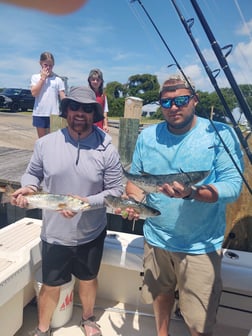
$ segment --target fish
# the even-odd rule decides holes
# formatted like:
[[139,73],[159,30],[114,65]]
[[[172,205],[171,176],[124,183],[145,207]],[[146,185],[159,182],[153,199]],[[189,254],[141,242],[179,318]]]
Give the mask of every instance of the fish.
[[104,197],[104,201],[107,207],[109,207],[115,210],[115,209],[119,208],[123,211],[124,211],[128,208],[133,208],[135,212],[139,214],[140,218],[144,219],[148,217],[152,217],[157,216],[161,214],[160,211],[152,207],[151,207],[144,203],[136,201],[134,198],[131,198],[125,199],[121,197],[111,196],[113,195],[109,195]]
[[[74,196],[58,194],[47,193],[42,191],[43,192],[36,192],[25,195],[23,195],[26,199],[28,203],[27,209],[32,209],[36,208],[40,209],[53,210],[55,211],[68,210],[75,212],[81,212],[91,210],[91,207],[89,203],[82,200]],[[2,197],[2,203],[6,203],[10,197],[14,190],[8,185],[5,187],[1,187],[0,192],[5,193],[4,197]]]
[[126,171],[124,167],[122,167],[124,176],[130,181],[136,185],[146,193],[155,193],[159,192],[159,187],[166,183],[172,185],[176,181],[182,184],[187,187],[192,186],[199,182],[209,175],[210,170],[204,171],[197,171],[185,172],[181,171],[180,173],[169,174],[165,175],[154,175],[144,172],[138,175],[132,174]]
[[75,212],[81,212],[86,211],[91,209],[91,207],[89,203],[82,200],[78,198],[73,196],[57,194],[45,193],[36,192],[25,196],[27,200],[29,209],[36,208],[51,210],[58,211],[65,210],[69,210]]

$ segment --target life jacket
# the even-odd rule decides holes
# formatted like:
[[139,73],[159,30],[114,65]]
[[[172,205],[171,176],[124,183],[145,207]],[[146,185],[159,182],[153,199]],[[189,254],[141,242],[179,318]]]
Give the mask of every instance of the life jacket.
[[[98,94],[100,93],[95,92],[96,96],[96,101],[101,105],[102,105],[103,110],[104,112],[105,104],[105,96],[104,94],[100,95]],[[104,120],[102,120],[93,124],[97,126],[102,129],[103,129]]]

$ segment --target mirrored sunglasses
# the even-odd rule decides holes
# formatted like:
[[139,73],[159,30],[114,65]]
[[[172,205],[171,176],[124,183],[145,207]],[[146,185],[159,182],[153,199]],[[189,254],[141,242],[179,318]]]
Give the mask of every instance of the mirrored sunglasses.
[[68,107],[73,111],[77,111],[81,108],[84,112],[88,113],[92,113],[94,111],[94,107],[93,104],[89,104],[81,103],[74,101],[69,101]]
[[168,98],[160,99],[160,105],[164,108],[168,109],[172,107],[173,103],[174,104],[178,107],[181,107],[187,105],[192,97],[194,97],[194,95],[185,95],[183,96],[178,96],[174,98]]

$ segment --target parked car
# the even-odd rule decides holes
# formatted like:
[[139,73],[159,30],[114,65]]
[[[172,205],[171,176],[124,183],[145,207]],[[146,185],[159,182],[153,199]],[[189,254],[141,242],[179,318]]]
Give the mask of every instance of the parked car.
[[29,109],[33,109],[34,103],[35,98],[32,95],[30,90],[28,89],[14,88],[7,88],[0,92],[0,108],[6,109],[10,109],[11,111],[12,112],[25,111]]

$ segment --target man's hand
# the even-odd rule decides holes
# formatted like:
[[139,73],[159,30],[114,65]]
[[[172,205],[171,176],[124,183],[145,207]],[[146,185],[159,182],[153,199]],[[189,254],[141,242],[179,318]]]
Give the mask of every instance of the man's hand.
[[27,195],[36,192],[34,188],[34,186],[27,186],[18,189],[10,195],[10,203],[13,205],[23,208],[27,208],[28,206],[28,202],[24,195]]
[[77,213],[78,212],[74,212],[70,210],[60,210],[59,212],[61,213],[63,217],[68,218],[73,218]]
[[121,210],[121,208],[117,208],[114,213],[118,215],[121,215],[122,217],[122,218],[130,220],[138,220],[139,218],[139,214],[135,212],[136,211],[132,208],[128,208],[125,210]]
[[163,193],[167,196],[173,198],[184,198],[190,196],[192,192],[192,188],[190,186],[189,188],[175,181],[172,185],[168,184],[165,184],[160,187],[159,186],[159,191]]

